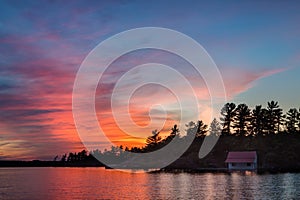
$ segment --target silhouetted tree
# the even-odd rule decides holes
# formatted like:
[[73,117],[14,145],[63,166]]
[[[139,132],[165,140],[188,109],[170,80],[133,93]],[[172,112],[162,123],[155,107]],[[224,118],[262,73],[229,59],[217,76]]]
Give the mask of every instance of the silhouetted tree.
[[66,160],[67,155],[65,153],[61,158],[60,162],[61,160],[61,162],[65,162]]
[[176,124],[175,124],[171,130],[170,136],[173,138],[177,135],[179,134],[179,130]]
[[249,124],[251,119],[250,110],[246,104],[239,104],[235,110],[235,115],[234,119],[233,128],[235,128],[236,132],[235,134],[238,135],[248,135],[248,130]]
[[196,135],[197,130],[198,128],[195,122],[191,121],[187,124],[185,124],[185,125],[187,129],[185,130],[186,132],[186,136],[191,137],[195,137]]
[[87,151],[85,150],[83,150],[77,154],[78,159],[76,160],[82,161],[87,159]]
[[152,135],[147,138],[146,141],[146,145],[149,146],[154,146],[158,144],[159,142],[160,140],[161,142],[161,137],[159,136],[160,132],[156,129],[157,130],[152,131]]
[[53,160],[53,161],[57,161],[58,157],[58,155],[56,155]]
[[262,110],[262,117],[263,115],[262,121],[263,119],[262,124],[262,132],[264,136],[266,132],[267,133],[268,133],[269,127],[269,117],[268,110],[264,108]]
[[206,135],[208,126],[205,124],[204,123],[202,120],[199,120],[197,126],[196,138],[197,137],[202,137]]
[[280,108],[276,109],[275,112],[276,126],[276,130],[278,134],[280,132],[280,128],[283,124],[284,126],[284,121],[283,119],[287,116],[283,115],[283,110]]
[[231,127],[234,120],[235,115],[235,111],[236,105],[233,103],[226,103],[222,109],[221,108],[221,113],[222,117],[220,119],[222,123],[223,127],[223,131],[222,129],[223,134],[225,134],[230,135],[231,131]]
[[250,122],[251,130],[251,134],[254,135],[261,134],[263,131],[266,112],[266,110],[262,108],[262,106],[261,105],[257,105],[252,111],[251,118],[251,124]]
[[176,124],[171,128],[171,131],[169,135],[162,140],[159,141],[159,148],[161,148],[166,145],[169,144],[172,140],[176,138],[177,139],[179,139],[179,130]]
[[299,122],[298,120],[299,118],[299,113],[297,109],[296,108],[292,108],[286,113],[287,115],[286,119],[286,123],[287,131],[290,133],[295,133],[297,130],[297,126]]
[[74,156],[74,161],[78,161],[78,155],[75,151]]
[[214,118],[210,125],[209,130],[209,135],[212,136],[220,136],[222,129],[220,123],[216,120],[218,119]]
[[130,152],[139,153],[143,151],[138,147],[132,147],[130,150]]
[[204,123],[202,120],[198,120],[197,125],[195,122],[191,121],[187,124],[185,126],[187,127],[186,132],[186,133],[189,138],[190,136],[197,137],[202,137],[206,135],[204,134],[206,134],[208,130],[207,131],[208,126],[205,124]]
[[279,108],[278,102],[271,101],[271,102],[266,103],[268,104],[267,108],[268,114],[268,124],[267,122],[268,131],[269,135],[271,133],[275,133],[275,132],[277,128],[277,124],[280,123],[277,119],[278,119],[278,115],[277,117],[279,110],[278,112]]
[[71,152],[70,152],[67,159],[68,162],[72,162],[75,161],[75,157],[73,153]]

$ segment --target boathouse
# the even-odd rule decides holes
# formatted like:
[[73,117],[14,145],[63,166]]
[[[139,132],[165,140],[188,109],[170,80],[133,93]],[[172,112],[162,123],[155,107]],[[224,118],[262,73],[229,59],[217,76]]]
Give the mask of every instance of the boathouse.
[[238,152],[228,152],[227,158],[226,158],[225,162],[227,165],[229,170],[256,170],[257,168],[257,155],[256,151],[240,151]]

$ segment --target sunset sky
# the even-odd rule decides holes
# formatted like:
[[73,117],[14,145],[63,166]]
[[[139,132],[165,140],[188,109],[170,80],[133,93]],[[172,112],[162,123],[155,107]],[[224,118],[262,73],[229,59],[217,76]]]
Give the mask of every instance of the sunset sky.
[[[102,41],[118,33],[129,29],[143,27],[162,27],[172,29],[186,34],[202,45],[210,55],[218,67],[223,77],[229,102],[245,103],[252,107],[258,104],[266,105],[267,101],[276,100],[285,111],[292,107],[300,108],[299,76],[300,72],[300,4],[296,2],[266,1],[253,3],[249,1],[228,1],[222,4],[194,1],[71,1],[10,1],[0,1],[0,68],[0,159],[53,159],[54,155],[59,155],[72,151],[79,151],[84,148],[75,129],[72,113],[72,91],[76,73],[85,57]],[[122,57],[112,64],[99,84],[96,95],[96,108],[99,122],[115,144],[139,145],[144,140],[122,134],[115,125],[114,121],[109,113],[110,105],[108,98],[117,80],[133,66],[150,62],[164,63],[173,67],[191,79],[196,86],[200,105],[199,117],[207,121],[206,114],[210,109],[207,103],[209,97],[202,79],[194,77],[192,71],[185,70],[189,67],[187,63],[175,56],[161,51],[146,50],[132,53]],[[167,113],[156,112],[152,113],[158,120],[162,116],[172,116],[162,128],[166,131],[170,129],[178,117],[176,109],[176,98],[163,87],[148,85],[135,92],[131,101],[130,112],[135,123],[141,126],[149,124],[149,109],[150,105],[162,104],[166,106]],[[184,93],[184,88],[180,88],[181,84],[177,83],[180,90]],[[141,135],[145,138],[150,131]]]

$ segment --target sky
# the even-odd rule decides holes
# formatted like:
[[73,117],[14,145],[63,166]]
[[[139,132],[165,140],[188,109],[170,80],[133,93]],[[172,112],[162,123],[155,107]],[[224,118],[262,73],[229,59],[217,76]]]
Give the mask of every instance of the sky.
[[[101,42],[116,34],[129,29],[144,27],[162,27],[182,32],[201,44],[215,62],[223,78],[228,100],[237,103],[245,103],[251,107],[261,104],[265,107],[268,101],[275,100],[286,111],[290,108],[299,108],[300,62],[300,4],[296,1],[285,2],[281,1],[228,1],[221,3],[214,1],[77,1],[70,2],[50,1],[10,1],[0,1],[0,155],[0,159],[51,159],[56,156],[72,151],[79,151],[84,148],[74,124],[72,109],[72,92],[76,74],[87,55]],[[116,60],[107,70],[98,85],[96,93],[96,112],[100,124],[114,144],[140,145],[155,126],[166,132],[178,121],[178,115],[176,96],[166,88],[156,85],[146,85],[135,91],[130,101],[129,111],[134,122],[139,127],[144,128],[140,138],[123,133],[117,126],[111,114],[110,98],[116,82],[134,66],[151,62],[162,63],[173,67],[193,82],[199,101],[199,117],[208,123],[207,115],[210,110],[208,102],[210,98],[202,78],[193,76],[193,72],[188,63],[178,57],[167,52],[149,49],[129,53]],[[179,81],[175,84],[183,94],[185,90]],[[158,121],[151,127],[151,116]],[[125,107],[121,104],[116,109],[123,112]],[[165,113],[160,109],[159,105],[164,105]],[[133,80],[141,79],[138,73]]]

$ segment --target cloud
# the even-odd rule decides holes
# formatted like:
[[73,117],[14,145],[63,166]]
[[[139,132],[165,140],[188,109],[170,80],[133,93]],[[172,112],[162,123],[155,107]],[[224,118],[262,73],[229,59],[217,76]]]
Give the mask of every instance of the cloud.
[[288,68],[281,68],[265,70],[257,71],[253,71],[242,68],[227,68],[225,69],[221,69],[221,74],[222,74],[226,90],[228,97],[231,99],[235,96],[246,91],[251,88],[255,86],[257,80],[288,70]]
[[[16,43],[7,40],[5,45],[10,47],[11,52],[8,54],[15,55],[14,58],[6,59],[6,63],[0,65],[1,70],[0,75],[0,118],[1,122],[0,127],[2,136],[1,141],[9,144],[1,146],[2,158],[19,159],[52,159],[53,155],[65,153],[70,151],[81,150],[83,147],[76,133],[73,121],[71,108],[72,96],[72,87],[77,68],[80,63],[80,59],[76,58],[75,61],[72,57],[65,59],[47,57],[46,51],[37,45],[32,44],[28,45],[27,42],[19,39]],[[21,51],[27,53],[17,53]]]

